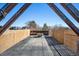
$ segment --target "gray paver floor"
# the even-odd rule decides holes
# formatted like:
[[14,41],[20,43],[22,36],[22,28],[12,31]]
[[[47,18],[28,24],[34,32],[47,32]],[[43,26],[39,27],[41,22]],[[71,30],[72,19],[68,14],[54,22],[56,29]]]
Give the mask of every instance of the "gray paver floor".
[[55,54],[53,53],[52,52],[45,38],[44,37],[40,37],[38,38],[29,38],[22,41],[16,45],[12,47],[0,55],[5,56],[53,56]]

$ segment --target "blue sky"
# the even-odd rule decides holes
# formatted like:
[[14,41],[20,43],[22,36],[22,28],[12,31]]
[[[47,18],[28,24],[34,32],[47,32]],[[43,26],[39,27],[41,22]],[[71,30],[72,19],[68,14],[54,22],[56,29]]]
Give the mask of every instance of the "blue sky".
[[[44,23],[47,23],[47,25],[52,26],[56,25],[61,26],[59,25],[63,26],[68,27],[57,14],[53,11],[51,9],[47,4],[43,3],[33,3],[20,17],[11,25],[14,26],[25,26],[26,24],[24,23],[27,23],[29,21],[35,20],[38,25],[43,26]],[[0,25],[3,25],[16,13],[20,8],[21,7],[25,4],[18,4],[5,18],[5,19],[0,22]],[[79,26],[78,27],[79,23],[76,22],[64,8],[61,8],[63,7],[59,4],[56,4],[59,9],[62,10],[63,13],[73,22],[74,22],[74,23],[78,28]],[[73,4],[78,10],[79,10],[79,4]],[[5,4],[0,4],[0,9],[1,7]]]

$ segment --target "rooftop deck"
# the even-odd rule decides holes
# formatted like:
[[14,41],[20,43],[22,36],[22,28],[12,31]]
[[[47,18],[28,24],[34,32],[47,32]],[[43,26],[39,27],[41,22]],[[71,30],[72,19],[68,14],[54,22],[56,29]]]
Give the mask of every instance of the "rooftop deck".
[[57,56],[61,55],[65,56],[69,56],[76,55],[74,53],[65,46],[59,43],[53,39],[49,37],[41,36],[43,37],[31,37],[27,38],[24,40],[20,42],[6,51],[0,55],[3,56]]

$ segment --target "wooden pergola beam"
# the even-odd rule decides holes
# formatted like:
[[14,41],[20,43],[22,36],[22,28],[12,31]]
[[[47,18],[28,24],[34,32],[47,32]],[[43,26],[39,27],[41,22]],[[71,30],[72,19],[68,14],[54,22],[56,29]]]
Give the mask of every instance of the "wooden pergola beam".
[[0,22],[12,9],[18,4],[16,3],[9,3],[5,4],[1,9],[0,14]]
[[[49,7],[54,11],[55,11],[55,13],[68,25],[78,36],[79,34],[79,30],[67,17],[63,14],[61,10],[60,11],[56,5],[52,3],[48,3]],[[18,17],[32,4],[28,3],[30,4],[24,4],[23,7],[19,8],[21,9],[17,11],[15,15],[14,13],[14,16],[7,22],[6,23],[0,31],[0,35],[2,35],[11,25],[12,24],[13,24]]]
[[13,15],[14,16],[10,18],[10,21],[9,19],[0,31],[0,36],[11,26],[22,13],[32,4],[30,3],[26,3],[28,4],[25,4]]
[[49,7],[54,11],[55,11],[56,14],[68,25],[79,37],[79,29],[67,18],[57,6],[53,3],[48,3]]
[[74,7],[76,6],[74,6],[70,3],[61,3],[61,4],[70,14],[78,23],[79,21],[79,11]]

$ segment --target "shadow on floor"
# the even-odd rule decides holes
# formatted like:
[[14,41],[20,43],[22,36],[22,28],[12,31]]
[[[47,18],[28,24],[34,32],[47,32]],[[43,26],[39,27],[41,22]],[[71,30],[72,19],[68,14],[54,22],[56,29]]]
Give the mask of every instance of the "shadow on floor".
[[57,51],[60,56],[75,56],[77,55],[66,46],[65,45],[58,42],[55,38],[51,37],[45,36],[45,38],[47,41],[52,51],[53,51],[52,46],[55,50],[56,51]]

